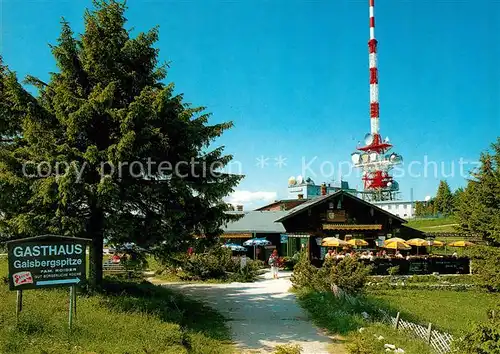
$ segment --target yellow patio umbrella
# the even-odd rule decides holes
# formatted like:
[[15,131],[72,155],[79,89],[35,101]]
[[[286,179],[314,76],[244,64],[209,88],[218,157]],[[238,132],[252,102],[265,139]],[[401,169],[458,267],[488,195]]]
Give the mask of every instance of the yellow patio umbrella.
[[419,247],[424,247],[428,244],[426,240],[419,238],[415,238],[407,241],[405,243],[412,246],[416,246],[417,248],[417,257],[419,254]]
[[426,246],[428,245],[428,241],[425,240],[420,238],[415,238],[404,242],[407,244],[412,246],[423,247],[421,246]]
[[462,240],[463,241],[457,241],[449,243],[448,246],[453,247],[464,247],[475,246],[475,244],[471,242]]
[[384,248],[390,249],[401,250],[410,250],[411,248],[412,247],[404,242],[396,241],[392,241],[387,243],[384,245]]
[[324,238],[321,243],[321,246],[328,247],[338,247],[347,246],[348,244],[347,242],[334,237],[326,237],[328,238]]
[[428,240],[430,241],[426,241],[428,246],[443,247],[445,246],[445,243],[443,241],[433,240]]
[[425,241],[427,242],[427,246],[442,247],[446,246],[446,243],[442,242],[444,241],[432,240],[427,240],[429,241]]
[[349,243],[347,244],[354,246],[368,246],[369,244],[368,242],[362,239],[352,239],[346,242]]
[[384,245],[385,244],[392,242],[401,242],[406,243],[406,240],[405,240],[401,238],[393,237],[395,238],[391,238],[384,241]]
[[[430,252],[432,253],[432,247],[444,247],[446,246],[446,243],[442,241],[434,240],[429,240],[425,242],[427,242],[427,246],[431,247],[430,248]],[[446,248],[445,247],[445,252],[446,252]]]

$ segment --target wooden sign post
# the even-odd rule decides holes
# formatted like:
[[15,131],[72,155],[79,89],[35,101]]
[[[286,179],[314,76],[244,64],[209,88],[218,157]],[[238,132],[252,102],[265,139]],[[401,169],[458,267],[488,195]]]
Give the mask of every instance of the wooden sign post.
[[16,321],[19,322],[19,317],[23,307],[22,299],[24,290],[60,287],[70,287],[69,312],[68,325],[71,331],[76,311],[76,286],[86,283],[86,246],[92,240],[80,238],[52,235],[34,237],[8,241],[9,289],[17,292],[16,307]]
[[20,313],[22,310],[22,290],[18,290],[17,292],[16,303],[16,324],[19,324],[19,319]]

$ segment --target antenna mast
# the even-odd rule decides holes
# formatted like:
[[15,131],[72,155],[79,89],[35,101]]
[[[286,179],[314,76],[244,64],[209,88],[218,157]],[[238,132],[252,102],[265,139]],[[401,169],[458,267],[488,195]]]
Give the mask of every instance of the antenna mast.
[[377,41],[375,38],[375,28],[374,5],[374,0],[369,0],[369,15],[370,37],[368,44],[369,52],[370,98],[370,111],[371,133],[374,136],[379,134],[379,106],[378,83],[377,53]]
[[388,139],[382,140],[380,133],[379,104],[378,76],[377,59],[377,41],[375,37],[375,25],[374,0],[369,0],[369,23],[370,35],[368,43],[369,57],[370,110],[370,133],[366,134],[364,141],[365,146],[356,148],[361,152],[354,152],[351,156],[353,164],[362,170],[363,175],[364,189],[363,194],[367,200],[371,201],[394,200],[399,187],[398,183],[390,175],[390,170],[396,165],[402,163],[402,157],[396,153],[387,154],[392,147]]

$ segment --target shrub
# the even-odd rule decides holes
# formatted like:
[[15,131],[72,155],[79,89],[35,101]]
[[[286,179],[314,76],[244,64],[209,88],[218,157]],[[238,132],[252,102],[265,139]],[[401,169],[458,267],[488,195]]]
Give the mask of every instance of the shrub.
[[307,288],[311,288],[318,272],[318,268],[311,265],[304,251],[299,254],[298,260],[294,267],[292,276],[291,277],[291,281],[294,289]]
[[312,287],[315,291],[324,292],[331,290],[332,283],[331,276],[332,270],[336,265],[336,261],[332,258],[326,258],[321,268],[316,273],[314,278],[311,283]]
[[283,257],[283,261],[282,262],[284,270],[293,270],[295,265],[297,262],[297,260],[291,257]]
[[190,257],[184,252],[182,253],[174,253],[160,256],[149,262],[149,264],[154,270],[156,275],[160,275],[167,274],[176,273],[178,269],[182,267],[187,261]]
[[388,274],[392,276],[398,275],[400,272],[400,267],[398,266],[392,266],[394,267],[389,267],[387,270]]
[[364,287],[368,277],[371,271],[371,267],[366,267],[363,263],[359,262],[351,257],[346,257],[331,268],[330,277],[330,281],[348,294],[355,294],[360,292]]
[[495,311],[491,311],[488,322],[476,324],[469,332],[467,332],[463,338],[455,343],[455,349],[461,353],[474,354],[489,354],[500,353],[500,307],[499,305]]
[[264,261],[247,259],[246,266],[241,270],[241,257],[231,257],[232,252],[228,249],[216,246],[204,253],[190,255],[177,253],[161,259],[161,266],[156,265],[157,269],[155,272],[157,275],[172,276],[185,280],[202,280],[200,281],[213,280],[248,282],[255,281],[259,272],[264,266]]
[[266,268],[266,265],[264,261],[260,260],[256,259],[258,260],[251,260],[251,261],[255,268],[256,269],[258,270]]
[[296,344],[292,345],[290,344],[288,345],[278,345],[276,346],[274,351],[273,354],[301,354],[302,352],[302,348],[300,345]]
[[498,247],[477,246],[471,248],[468,252],[471,259],[471,264],[473,273],[476,274],[476,281],[480,286],[484,287],[490,291],[500,291],[500,269],[498,266],[500,263],[500,248]]
[[380,344],[376,342],[373,337],[371,337],[360,335],[352,335],[349,342],[346,346],[348,353],[353,354],[376,354],[380,352]]
[[227,267],[227,271],[231,273],[229,277],[229,281],[242,282],[252,282],[256,280],[260,270],[264,267],[263,261],[257,260],[253,260],[247,259],[246,266],[241,269],[241,257],[233,257],[229,263]]
[[333,284],[348,294],[357,294],[364,286],[368,276],[371,272],[371,268],[366,266],[362,263],[351,257],[346,257],[340,261],[333,259],[326,259],[321,268],[317,268],[310,264],[309,260],[303,255],[301,255],[298,262],[295,266],[291,279],[294,289],[307,288],[320,292],[330,291]]
[[217,279],[221,279],[226,277],[226,268],[231,262],[231,251],[218,246],[206,253],[200,254],[195,254],[189,257],[182,267],[183,271],[187,274],[189,278],[198,280]]
[[249,266],[247,266],[237,271],[239,272],[232,273],[229,277],[229,280],[233,282],[252,282],[256,280],[257,278],[257,273],[252,270]]

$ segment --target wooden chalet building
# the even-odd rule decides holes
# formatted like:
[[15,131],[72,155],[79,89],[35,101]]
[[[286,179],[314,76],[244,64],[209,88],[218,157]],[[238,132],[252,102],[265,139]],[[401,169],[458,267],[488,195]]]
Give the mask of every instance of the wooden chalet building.
[[311,199],[287,211],[286,215],[275,221],[281,223],[286,230],[285,234],[288,239],[288,246],[287,255],[293,254],[301,248],[306,247],[309,251],[310,259],[322,259],[326,248],[320,247],[321,239],[327,237],[335,237],[345,240],[356,238],[363,239],[370,243],[369,248],[375,248],[377,239],[381,236],[388,238],[393,237],[401,237],[401,227],[407,221],[388,212],[345,191],[338,192]]
[[[291,256],[303,248],[307,249],[311,259],[322,259],[326,249],[320,246],[321,239],[325,237],[337,237],[344,240],[352,238],[360,238],[369,242],[369,248],[375,248],[377,240],[381,236],[388,238],[393,237],[403,237],[402,232],[403,225],[407,221],[384,210],[343,190],[334,193],[300,201],[296,206],[287,209],[280,200],[255,211],[245,212],[243,218],[226,226],[223,238],[234,240],[255,237],[265,237],[274,244],[272,248],[277,248],[281,256]],[[285,205],[290,202],[286,200]]]

